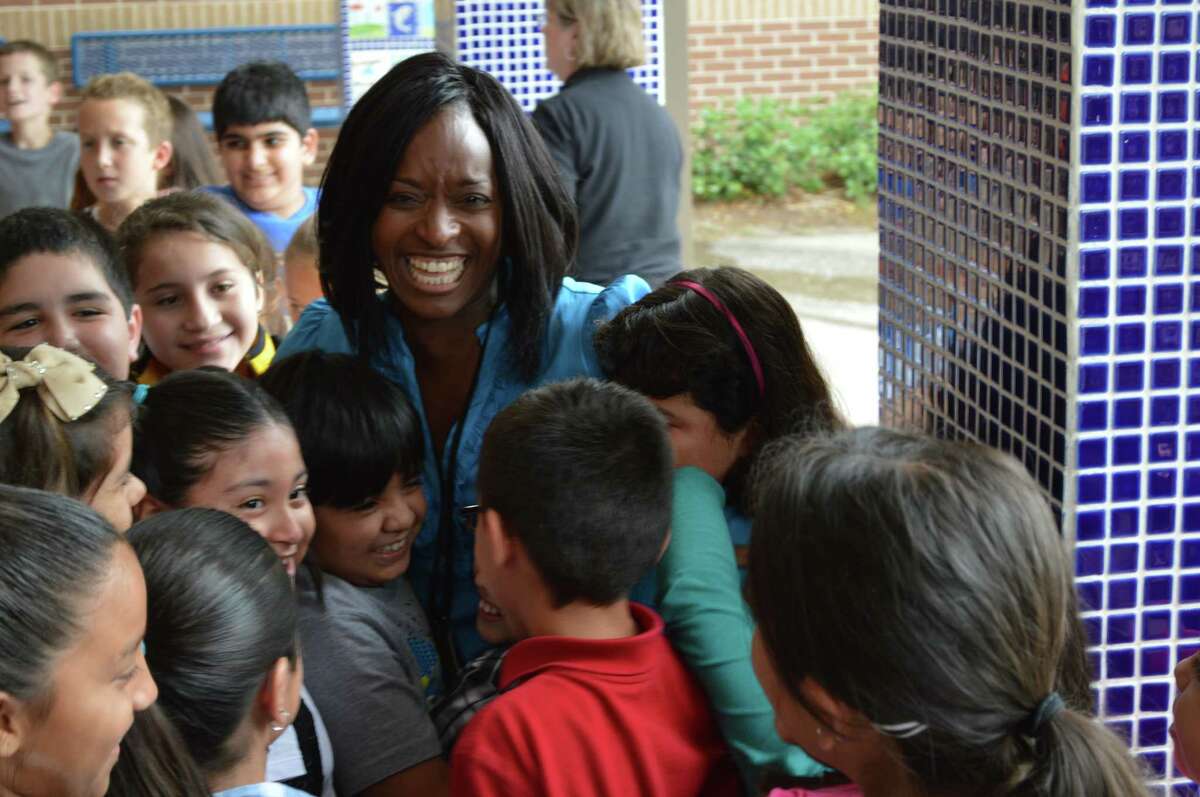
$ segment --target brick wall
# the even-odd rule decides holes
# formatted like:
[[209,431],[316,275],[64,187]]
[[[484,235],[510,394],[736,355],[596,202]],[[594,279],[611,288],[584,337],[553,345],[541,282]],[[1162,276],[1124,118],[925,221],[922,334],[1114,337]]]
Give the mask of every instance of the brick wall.
[[869,89],[876,84],[878,71],[878,5],[872,0],[691,0],[688,36],[689,103],[693,115],[701,109],[747,97],[769,96],[787,101],[828,98],[845,91]]

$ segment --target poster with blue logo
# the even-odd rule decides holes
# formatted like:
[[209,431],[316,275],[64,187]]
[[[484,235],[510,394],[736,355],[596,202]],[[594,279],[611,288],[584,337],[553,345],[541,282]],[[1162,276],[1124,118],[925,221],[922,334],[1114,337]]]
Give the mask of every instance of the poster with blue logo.
[[435,49],[436,25],[435,0],[341,0],[341,22],[343,45],[344,101],[348,108],[397,63],[413,55]]

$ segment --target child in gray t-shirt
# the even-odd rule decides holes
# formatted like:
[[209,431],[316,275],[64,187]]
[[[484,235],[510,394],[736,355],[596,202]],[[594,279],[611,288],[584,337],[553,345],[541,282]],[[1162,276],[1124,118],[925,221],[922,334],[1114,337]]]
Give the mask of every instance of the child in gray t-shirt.
[[316,531],[306,560],[310,567],[297,575],[300,632],[308,686],[328,729],[336,760],[335,785],[339,794],[358,794],[372,786],[385,785],[398,793],[433,794],[445,791],[448,775],[436,729],[428,713],[429,700],[440,692],[440,667],[426,619],[405,575],[427,509],[421,483],[423,439],[421,425],[403,391],[353,356],[309,351],[278,361],[261,377],[260,384],[283,403],[295,429],[308,470],[308,494],[316,519]]
[[23,208],[37,206],[67,208],[71,201],[80,154],[79,138],[75,133],[52,130],[50,123],[51,110],[61,97],[62,86],[58,79],[56,60],[45,48],[35,42],[20,40],[0,45],[0,112],[8,121],[9,131],[0,134],[0,218]]

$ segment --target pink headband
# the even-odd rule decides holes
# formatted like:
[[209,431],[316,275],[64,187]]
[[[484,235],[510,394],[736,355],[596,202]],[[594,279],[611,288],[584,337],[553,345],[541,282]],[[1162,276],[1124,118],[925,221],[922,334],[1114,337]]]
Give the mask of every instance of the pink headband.
[[671,283],[690,289],[704,298],[722,313],[727,319],[741,341],[755,376],[759,392],[760,398],[765,398],[765,381],[759,359],[749,338],[732,312],[709,290],[696,282],[687,280],[678,280]]

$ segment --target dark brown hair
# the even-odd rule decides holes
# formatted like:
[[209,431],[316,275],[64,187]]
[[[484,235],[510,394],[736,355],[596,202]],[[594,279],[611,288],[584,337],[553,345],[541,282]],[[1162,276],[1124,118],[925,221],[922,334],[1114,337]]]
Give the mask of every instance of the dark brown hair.
[[153,239],[160,235],[173,232],[194,232],[213,242],[229,247],[264,289],[275,280],[275,255],[263,233],[244,215],[225,200],[211,194],[194,190],[176,192],[150,200],[139,207],[124,220],[116,233],[119,252],[131,286],[136,292],[142,249]]
[[[827,385],[807,344],[798,321],[786,299],[770,285],[741,268],[694,269],[678,273],[660,287],[624,309],[596,332],[594,343],[601,366],[610,378],[655,399],[689,393],[697,406],[713,415],[722,432],[733,435],[753,423],[758,446],[789,433],[802,430],[827,431],[843,426]],[[746,350],[728,318],[707,299],[678,282],[685,280],[697,283],[716,296],[741,324],[762,366],[765,388],[761,393]],[[725,485],[729,500],[749,515],[745,486],[759,448],[755,449],[732,468]]]
[[1030,731],[1029,719],[1046,696],[1063,690],[1064,657],[1081,654],[1068,641],[1075,618],[1071,560],[1044,495],[1017,461],[983,445],[943,441],[896,430],[864,428],[832,436],[783,440],[762,457],[748,583],[749,597],[766,651],[790,697],[823,722],[825,717],[805,700],[800,683],[809,678],[883,731],[903,726],[915,732],[892,734],[904,766],[927,794],[1125,797],[1146,793],[1132,755],[1112,733],[1069,705]]

